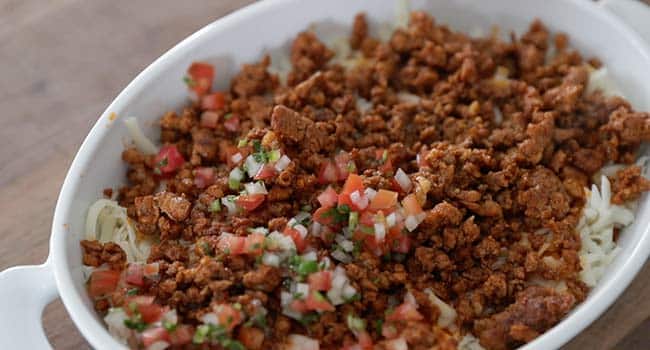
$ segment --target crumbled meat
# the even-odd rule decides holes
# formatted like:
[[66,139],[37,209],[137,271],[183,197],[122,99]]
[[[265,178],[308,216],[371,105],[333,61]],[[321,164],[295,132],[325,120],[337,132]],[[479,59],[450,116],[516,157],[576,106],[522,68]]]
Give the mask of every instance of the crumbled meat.
[[83,255],[82,260],[85,265],[96,267],[106,264],[113,270],[122,270],[126,264],[126,255],[119,245],[112,242],[101,243],[95,240],[82,240],[80,243],[83,250]]

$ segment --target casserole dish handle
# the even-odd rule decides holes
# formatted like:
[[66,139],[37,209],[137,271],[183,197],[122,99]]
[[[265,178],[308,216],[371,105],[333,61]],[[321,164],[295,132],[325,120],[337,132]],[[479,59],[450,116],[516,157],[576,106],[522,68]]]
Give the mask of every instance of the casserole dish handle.
[[58,296],[54,275],[48,260],[43,265],[12,267],[0,273],[0,349],[51,349],[43,328],[41,317],[44,308]]
[[650,6],[638,0],[600,0],[598,4],[619,18],[633,29],[650,45]]

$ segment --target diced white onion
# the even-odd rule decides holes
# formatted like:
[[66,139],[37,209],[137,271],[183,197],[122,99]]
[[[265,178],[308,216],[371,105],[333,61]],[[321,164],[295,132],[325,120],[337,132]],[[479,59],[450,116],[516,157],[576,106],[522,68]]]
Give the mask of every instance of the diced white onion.
[[287,350],[319,350],[319,342],[313,339],[302,335],[296,334],[290,334],[287,338],[287,345],[282,349]]
[[308,213],[308,212],[300,211],[294,218],[296,222],[301,223],[311,218],[311,214]]
[[409,291],[408,290],[406,294],[405,292],[404,300],[405,302],[410,304],[418,306],[415,298],[413,294]]
[[311,223],[311,234],[317,237],[321,235],[320,234],[322,231],[322,225],[319,223],[315,221]]
[[293,228],[299,232],[301,237],[301,238],[305,238],[308,232],[307,228],[301,224],[296,224]]
[[201,321],[205,324],[211,324],[218,325],[219,323],[219,321],[216,314],[214,313],[206,313],[201,317]]
[[375,223],[374,226],[374,231],[375,237],[378,242],[382,242],[385,238],[386,232],[385,227],[383,223]]
[[299,293],[297,294],[302,295],[302,298],[304,298],[308,296],[309,292],[309,284],[303,283],[297,283],[296,286],[296,293]]
[[239,152],[231,156],[231,159],[232,163],[237,164],[243,159],[243,155]]
[[408,350],[408,345],[405,340],[405,339],[401,337],[399,338],[398,338],[386,341],[383,342],[384,347],[388,350]]
[[408,193],[411,189],[412,187],[412,183],[410,179],[406,173],[400,168],[398,168],[394,177],[404,192]]
[[130,136],[133,140],[135,145],[139,152],[149,155],[158,153],[158,147],[149,139],[145,136],[140,127],[135,117],[129,117],[124,120],[124,122]]
[[348,299],[354,296],[357,292],[355,288],[348,284],[346,284],[342,290],[342,296],[347,299]]
[[232,215],[238,212],[237,207],[235,202],[227,199],[228,198],[225,197],[221,198],[221,202],[227,209],[229,215]]
[[317,254],[315,251],[311,251],[311,252],[306,253],[301,256],[303,260],[310,261],[316,261],[318,258]]
[[390,213],[386,218],[386,224],[390,227],[391,227],[395,226],[397,219],[397,217],[395,213]]
[[232,181],[239,182],[243,179],[244,175],[244,174],[240,168],[233,168],[229,174],[229,180]]
[[368,205],[369,201],[368,202],[368,197],[366,197],[364,193],[363,195],[357,190],[350,194],[350,199],[354,205],[360,209],[361,210],[365,209]]
[[126,344],[126,341],[131,334],[131,330],[125,326],[124,322],[128,317],[122,308],[110,308],[108,314],[103,318],[108,327],[109,333],[120,340],[124,344]]
[[419,224],[417,221],[417,220],[414,215],[409,215],[408,217],[407,215],[405,222],[405,226],[409,232],[411,232],[415,230]]
[[256,182],[251,182],[244,184],[245,189],[248,194],[268,194],[268,192],[263,181],[258,181]]
[[279,172],[280,172],[286,169],[289,165],[291,161],[291,160],[288,156],[284,155],[281,156],[279,160],[275,163],[274,168]]
[[265,252],[262,257],[262,263],[265,265],[276,267],[280,267],[280,257],[276,254],[268,252]]
[[371,200],[376,196],[377,192],[377,191],[371,188],[366,188],[364,192],[366,197],[370,200]]
[[167,342],[162,340],[159,340],[146,347],[146,350],[163,350],[169,347],[170,345],[171,344]]
[[345,263],[349,263],[353,260],[352,259],[349,255],[344,252],[340,250],[334,250],[331,254],[333,258],[341,262]]
[[264,164],[256,161],[253,155],[249,155],[246,159],[245,164],[247,173],[250,178],[254,178],[257,174]]

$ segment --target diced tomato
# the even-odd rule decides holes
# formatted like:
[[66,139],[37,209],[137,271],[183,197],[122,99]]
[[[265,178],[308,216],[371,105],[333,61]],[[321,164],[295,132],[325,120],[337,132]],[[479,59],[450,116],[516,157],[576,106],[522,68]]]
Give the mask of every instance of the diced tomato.
[[356,166],[350,154],[350,153],[342,151],[335,156],[335,162],[337,170],[337,180],[341,181],[346,179],[350,173],[356,173]]
[[256,255],[261,255],[264,247],[265,235],[260,233],[252,233],[245,238],[244,252],[247,254]]
[[213,129],[217,127],[219,123],[220,118],[219,114],[213,111],[206,111],[202,113],[201,112],[200,121],[200,126]]
[[308,309],[321,312],[328,311],[334,311],[335,309],[333,305],[329,303],[329,302],[322,294],[317,291],[310,291],[310,293],[306,299],[305,303]]
[[197,188],[202,189],[214,184],[215,180],[215,169],[211,167],[198,167],[194,172],[194,183]]
[[150,324],[156,322],[160,320],[165,311],[165,310],[162,306],[155,304],[151,304],[149,305],[138,305],[137,309],[142,316],[142,320],[146,323]]
[[236,309],[232,305],[226,304],[220,304],[215,308],[215,312],[220,325],[224,326],[229,330],[234,329],[238,324],[242,322],[243,318],[242,312]]
[[154,161],[155,163],[155,167],[154,172],[164,176],[173,174],[183,165],[185,161],[183,157],[175,145],[166,145],[161,148]]
[[256,327],[250,327],[244,326],[239,329],[238,335],[238,339],[246,349],[262,349],[263,344],[265,337],[264,331]]
[[423,210],[414,194],[409,194],[402,200],[402,204],[406,212],[406,215],[417,215],[423,213]]
[[329,226],[335,224],[333,215],[331,215],[331,210],[337,210],[334,208],[324,207],[320,207],[314,212],[313,216],[313,220],[323,225]]
[[238,255],[244,253],[245,241],[245,237],[230,234],[228,235],[222,235],[218,240],[217,244],[217,248],[221,251],[231,255]]
[[419,321],[423,319],[423,317],[417,310],[416,305],[408,302],[404,302],[397,307],[391,314],[386,317],[386,320],[393,321]]
[[337,181],[338,177],[336,165],[331,161],[327,160],[321,166],[319,171],[318,182],[321,184],[333,183]]
[[368,210],[376,210],[391,209],[397,204],[398,194],[397,192],[380,189],[370,203]]
[[350,174],[348,177],[338,198],[338,204],[343,206],[343,204],[347,205],[354,211],[359,211],[366,208],[360,208],[354,204],[350,197],[353,192],[357,191],[361,194],[364,194],[364,187],[362,177],[356,174]]
[[225,97],[224,93],[220,92],[214,92],[214,93],[203,96],[201,100],[201,108],[205,110],[216,110],[223,109],[225,105]]
[[246,195],[240,195],[236,200],[236,204],[240,207],[247,211],[252,211],[259,207],[263,203],[265,199],[265,194],[248,194]]
[[225,118],[224,122],[224,126],[228,131],[235,132],[239,131],[240,127],[240,120],[238,116],[232,116],[232,114],[229,118]]
[[144,347],[148,347],[156,342],[161,341],[170,342],[170,337],[166,329],[162,327],[152,327],[154,328],[149,328],[143,331],[141,335],[142,335],[142,340]]
[[302,236],[299,231],[287,225],[283,231],[284,236],[285,235],[291,237],[294,242],[295,245],[298,252],[302,252],[307,246],[307,242],[306,241]]
[[191,343],[194,333],[194,331],[192,327],[188,325],[178,325],[175,330],[169,333],[169,342],[173,345],[185,345]]
[[317,197],[317,199],[323,208],[324,207],[328,207],[326,208],[332,207],[336,205],[338,200],[338,195],[334,189],[330,186],[328,186],[326,190]]
[[406,234],[402,233],[392,241],[391,246],[392,244],[392,250],[395,252],[405,254],[409,253],[411,245],[411,241],[410,237]]
[[387,244],[388,244],[387,240],[377,241],[375,234],[371,235],[364,235],[363,238],[364,247],[369,251],[376,255],[376,256],[380,256],[384,254],[387,250]]
[[357,334],[358,343],[363,350],[372,350],[373,348],[373,342],[371,337],[367,331],[362,331]]
[[210,64],[202,62],[193,62],[189,68],[187,72],[190,79],[188,83],[188,87],[199,97],[210,91],[215,74],[214,67]]
[[[376,152],[376,158],[380,165],[378,168],[382,173],[386,174],[390,174],[394,172],[392,161],[391,157],[389,155],[385,149],[377,149]],[[386,157],[384,160],[384,155],[386,155]]]
[[396,326],[391,322],[386,322],[382,325],[381,334],[381,335],[389,339],[396,337],[398,334]]
[[97,270],[92,272],[89,281],[88,289],[90,297],[99,297],[115,291],[120,278],[121,273],[119,271],[109,270]]
[[327,291],[331,289],[332,285],[331,271],[321,271],[313,273],[308,276],[308,282],[311,290],[323,291]]
[[143,265],[143,275],[148,278],[152,278],[157,276],[159,273],[159,266],[160,268],[158,261],[153,263]]
[[138,286],[144,286],[144,278],[143,280],[144,272],[142,264],[132,263],[128,267],[126,272],[126,276],[125,278],[127,283]]
[[269,164],[265,164],[264,167],[263,165],[253,179],[258,180],[263,180],[270,179],[276,176],[277,172],[276,170],[273,166]]
[[291,309],[297,312],[302,313],[309,311],[309,309],[308,309],[305,301],[296,299],[297,300],[293,300],[290,305],[290,309]]

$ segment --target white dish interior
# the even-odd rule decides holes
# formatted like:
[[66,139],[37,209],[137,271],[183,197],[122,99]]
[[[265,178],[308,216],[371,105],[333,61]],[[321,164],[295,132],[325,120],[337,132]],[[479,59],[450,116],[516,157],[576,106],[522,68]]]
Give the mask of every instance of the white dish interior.
[[[117,188],[125,179],[125,166],[121,160],[121,153],[128,139],[123,120],[125,116],[137,116],[144,131],[156,141],[155,122],[169,109],[180,109],[189,100],[182,78],[191,61],[200,60],[213,63],[217,70],[217,88],[225,89],[241,64],[258,60],[271,49],[285,48],[297,33],[313,25],[317,33],[325,39],[348,34],[354,14],[365,11],[374,24],[394,22],[397,3],[391,0],[341,0],[319,1],[282,0],[261,2],[211,24],[174,48],[141,73],[116,99],[101,117],[82,146],[66,179],[56,211],[52,239],[52,260],[60,294],[73,319],[84,335],[95,348],[115,349],[120,346],[104,329],[103,322],[95,313],[85,291],[79,244],[83,231],[86,210],[91,203],[102,196],[102,189],[108,187]],[[642,42],[619,21],[587,1],[548,0],[544,1],[494,0],[489,2],[477,0],[420,0],[411,2],[411,9],[421,9],[433,15],[438,23],[444,23],[457,30],[473,33],[480,29],[487,33],[496,24],[506,33],[511,29],[522,34],[534,18],[540,18],[553,31],[564,31],[570,35],[570,43],[587,57],[596,56],[601,59],[628,99],[640,110],[650,110],[650,57]],[[637,211],[636,222],[623,233],[618,243],[622,249],[605,276],[584,303],[580,305],[560,324],[524,348],[533,349],[559,347],[602,313],[624,289],[646,259],[650,250],[650,239],[646,236],[650,222],[650,204],[645,196]],[[114,121],[109,116],[112,112],[118,116]]]

